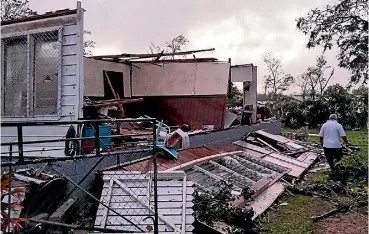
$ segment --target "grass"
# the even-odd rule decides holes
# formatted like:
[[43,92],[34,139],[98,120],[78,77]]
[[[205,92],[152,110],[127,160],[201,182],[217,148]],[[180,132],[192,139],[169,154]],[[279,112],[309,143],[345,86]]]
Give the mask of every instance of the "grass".
[[298,195],[288,196],[282,199],[282,202],[286,202],[288,204],[284,206],[278,206],[276,210],[269,215],[269,222],[264,220],[262,227],[262,233],[285,234],[308,234],[317,233],[314,223],[310,216],[318,215],[323,213],[332,208],[332,206],[328,203],[318,198],[308,196]]
[[[292,196],[285,196],[282,201],[289,204],[285,206],[279,206],[273,211],[269,215],[268,221],[264,220],[262,222],[262,228],[265,233],[273,233],[277,234],[281,233],[292,234],[300,234],[319,233],[318,226],[311,221],[311,216],[320,214],[331,209],[329,204],[321,199],[307,196],[297,195]],[[341,162],[342,167],[348,170],[367,171],[368,167],[368,137],[367,132],[359,131],[346,131],[347,136],[350,143],[360,146],[360,150],[351,156],[346,156]],[[328,183],[332,180],[331,175],[329,170],[315,173],[309,183],[321,182]],[[350,190],[360,188],[368,192],[368,184],[367,175],[361,179],[350,185]],[[309,137],[309,141],[319,142],[319,137]],[[309,133],[317,134],[320,130],[309,130]]]

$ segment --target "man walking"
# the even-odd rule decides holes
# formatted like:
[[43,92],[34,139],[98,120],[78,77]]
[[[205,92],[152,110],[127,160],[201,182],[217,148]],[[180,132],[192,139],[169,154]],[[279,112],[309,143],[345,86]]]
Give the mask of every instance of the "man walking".
[[342,126],[342,125],[337,122],[337,115],[332,113],[329,117],[329,119],[326,123],[325,122],[321,128],[319,136],[320,136],[320,141],[323,146],[325,156],[330,167],[332,171],[335,171],[334,159],[336,159],[336,163],[342,159],[343,155],[340,140],[341,136],[346,145],[349,145],[346,135],[346,134]]

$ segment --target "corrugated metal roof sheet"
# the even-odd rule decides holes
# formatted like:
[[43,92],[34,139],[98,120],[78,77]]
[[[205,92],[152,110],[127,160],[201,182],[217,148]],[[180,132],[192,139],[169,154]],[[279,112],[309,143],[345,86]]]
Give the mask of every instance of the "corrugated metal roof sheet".
[[[168,158],[157,157],[158,171],[163,171],[198,159],[217,154],[230,152],[241,151],[253,156],[261,158],[264,160],[276,165],[291,169],[288,173],[288,175],[298,178],[304,173],[317,157],[316,153],[309,152],[309,157],[304,157],[303,160],[296,159],[285,155],[276,153],[264,148],[248,143],[242,141],[238,141],[231,145],[223,144],[206,145],[199,147],[187,149],[179,150],[179,158],[175,160]],[[153,164],[152,159],[147,159],[124,167],[124,169],[129,171],[136,170],[146,172],[152,169]]]
[[[170,171],[183,170],[186,172],[188,180],[192,181],[199,187],[209,190],[217,189],[217,182],[224,180],[230,182],[234,185],[234,193],[240,193],[245,186],[255,191],[254,196],[256,200],[246,204],[254,208],[256,212],[254,218],[258,216],[268,208],[272,201],[276,199],[284,189],[283,185],[273,186],[275,182],[279,180],[284,175],[292,170],[288,167],[284,167],[280,165],[261,158],[264,154],[249,150],[237,145],[209,145],[188,149],[180,150],[180,155],[178,160],[168,159],[158,157],[158,170],[165,170]],[[125,167],[125,170],[132,170],[140,168],[147,170],[152,167],[152,159],[148,159]],[[241,206],[246,205],[244,200],[240,199],[235,206]],[[257,198],[262,195],[262,198]]]
[[242,141],[237,141],[233,143],[243,148],[245,152],[250,152],[254,155],[260,154],[258,156],[264,160],[287,168],[291,169],[289,173],[290,176],[298,178],[305,172],[318,156],[317,153],[309,152],[309,157],[300,158],[301,160],[281,154],[276,153],[273,151]]
[[[95,222],[95,227],[107,228],[118,230],[126,230],[134,232],[140,232],[139,228],[146,232],[153,230],[154,204],[152,173],[142,174],[139,172],[109,171],[103,173],[104,184],[100,201],[108,206],[116,212],[109,211],[105,206],[99,205]],[[159,172],[157,177],[158,193],[158,201],[159,233],[192,233],[194,220],[192,205],[193,207],[193,195],[194,191],[193,182],[187,181],[184,172]],[[115,212],[121,215],[119,217]]]
[[220,129],[222,126],[226,108],[227,98],[224,94],[217,96],[201,96],[189,97],[191,96],[183,97],[184,96],[178,97],[173,96],[167,97],[153,97],[145,98],[145,111],[158,119],[163,119],[167,124],[180,125],[185,124],[189,125],[193,122],[199,122],[204,125],[214,125],[214,129]]
[[[199,187],[211,191],[218,189],[218,182],[222,181],[226,181],[233,184],[234,192],[240,194],[246,187],[254,191],[254,197],[257,197],[263,193],[284,175],[290,171],[290,169],[274,164],[254,156],[239,151],[223,154],[219,154],[205,157],[200,160],[190,162],[181,166],[173,168],[169,171],[180,170],[184,170],[188,179],[194,182]],[[244,201],[242,198],[233,205],[239,206],[248,205],[257,211],[254,218],[261,214],[268,206],[261,202],[248,203],[251,201]]]
[[213,145],[206,145],[202,146],[213,151],[216,153],[222,153],[238,151],[244,151],[246,150],[242,147],[237,145],[231,144],[215,144]]
[[[195,147],[197,148],[184,149],[177,151],[179,152],[179,156],[176,160],[172,158],[157,157],[157,161],[158,169],[159,171],[163,171],[182,164],[201,158],[215,154],[215,152],[211,150],[204,147]],[[138,171],[147,172],[151,170],[152,170],[153,163],[152,158],[150,158],[124,167],[125,170],[130,171]]]

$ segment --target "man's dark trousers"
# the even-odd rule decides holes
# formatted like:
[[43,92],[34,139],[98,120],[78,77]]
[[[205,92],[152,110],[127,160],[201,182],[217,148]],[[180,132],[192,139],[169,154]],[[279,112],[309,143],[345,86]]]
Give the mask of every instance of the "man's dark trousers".
[[335,171],[334,160],[335,158],[337,163],[338,162],[342,159],[343,155],[342,148],[324,148],[324,153],[326,158],[329,165],[333,172],[334,169]]

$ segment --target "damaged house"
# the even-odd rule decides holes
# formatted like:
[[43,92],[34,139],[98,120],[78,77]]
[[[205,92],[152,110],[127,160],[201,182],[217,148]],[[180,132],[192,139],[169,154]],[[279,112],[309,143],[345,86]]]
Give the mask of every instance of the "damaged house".
[[[161,233],[192,233],[195,227],[193,194],[196,189],[212,190],[215,182],[225,181],[233,183],[233,194],[239,194],[247,187],[254,192],[251,200],[237,200],[234,207],[253,207],[255,219],[266,210],[285,189],[280,179],[284,177],[299,179],[317,157],[315,153],[306,153],[307,148],[275,135],[281,132],[280,122],[265,123],[246,126],[230,127],[236,117],[227,110],[227,102],[230,95],[231,82],[243,82],[243,104],[241,119],[246,116],[251,124],[256,122],[257,67],[251,64],[233,66],[229,61],[219,61],[214,58],[196,58],[194,54],[215,49],[179,52],[172,54],[126,54],[83,57],[83,10],[78,2],[76,10],[62,10],[2,23],[2,60],[2,111],[1,146],[3,157],[13,157],[35,158],[42,160],[52,159],[54,163],[33,161],[34,168],[16,169],[16,179],[23,182],[33,176],[32,183],[43,186],[53,181],[57,194],[68,193],[54,208],[62,212],[68,201],[80,204],[93,195],[95,208],[88,211],[89,228],[112,230],[150,232],[153,227],[153,214],[157,214],[156,225]],[[124,131],[125,123],[129,128],[146,132],[134,136],[140,140],[128,142],[136,149],[144,144],[147,155],[121,152],[111,139],[101,155],[99,138],[101,133],[106,139],[131,135]],[[89,153],[81,146],[83,159],[75,157],[80,153],[66,154],[66,140],[74,137],[74,142],[86,143],[82,137],[95,138]],[[84,133],[84,121],[100,119],[108,119],[106,126],[101,123],[88,137]],[[89,195],[85,192],[92,183],[100,194]],[[142,118],[153,117],[151,126],[144,126]],[[190,55],[194,58],[175,59],[179,55]],[[12,154],[8,148],[10,142],[15,142]],[[162,138],[161,129],[167,130],[168,135]],[[37,144],[18,144],[36,140]],[[154,147],[162,154],[156,158]],[[154,163],[159,171],[153,176]],[[183,125],[188,125],[190,130],[182,131]],[[20,207],[18,217],[25,217]],[[130,119],[139,120],[134,123],[127,123]],[[73,156],[73,160],[67,159],[62,156]],[[127,122],[117,124],[124,117]],[[51,215],[52,220],[62,218]],[[118,153],[109,155],[115,149]],[[175,157],[168,157],[168,151]],[[69,187],[60,191],[62,186]],[[51,214],[57,211],[46,211]]]
[[[2,40],[2,94],[2,112],[1,121],[11,123],[26,121],[37,122],[60,121],[58,122],[86,119],[95,119],[99,117],[97,113],[107,114],[109,107],[118,108],[120,113],[113,118],[150,116],[162,121],[168,126],[176,126],[187,125],[193,130],[228,128],[233,120],[228,120],[227,102],[230,92],[230,82],[244,82],[244,105],[250,107],[246,112],[252,117],[252,122],[256,122],[256,86],[257,80],[256,67],[252,65],[231,66],[230,61],[219,61],[214,58],[196,58],[194,54],[208,50],[187,51],[174,54],[127,54],[87,57],[83,57],[83,10],[80,6],[75,10],[67,9],[5,22],[1,24]],[[22,133],[23,140],[64,139],[70,127],[67,123],[53,126],[34,126],[24,127]],[[26,152],[34,150],[34,146],[24,145],[24,156],[58,157],[64,155],[64,142],[54,142],[40,145],[42,151],[31,153]],[[18,137],[17,128],[13,126],[2,126],[2,142],[16,142]],[[178,55],[194,55],[192,59],[172,59]],[[3,152],[9,150],[2,146]]]
[[[72,121],[82,118],[83,92],[83,11],[79,2],[76,10],[61,10],[40,15],[33,16],[2,22],[1,27],[1,78],[1,102],[1,123],[13,123],[13,126],[1,126],[1,139],[2,143],[19,141],[19,134],[23,141],[51,139],[60,139],[66,136],[70,125],[36,126],[23,127],[21,135],[16,126],[17,122],[25,122]],[[25,145],[23,149],[25,156],[64,156],[64,150],[55,150],[64,147],[64,141],[45,144],[39,144],[37,148],[45,150],[34,153],[30,152],[35,150],[35,146]],[[9,152],[8,147],[1,145],[1,152]],[[14,152],[13,156],[19,154]],[[15,146],[14,151],[18,151]]]
[[143,98],[142,102],[124,106],[125,112],[129,117],[138,117],[144,115],[148,115],[164,121],[168,125],[173,126],[185,124],[191,126],[193,130],[205,128],[212,129],[219,129],[223,128],[227,118],[226,111],[230,80],[237,82],[244,82],[244,105],[251,105],[252,117],[252,123],[256,122],[256,97],[256,86],[257,80],[256,67],[246,65],[231,67],[230,62],[219,61],[214,58],[172,59],[161,59],[161,57],[179,55],[193,54],[210,50],[189,51],[172,54],[127,54],[103,56],[95,56],[91,58],[85,58],[84,63],[86,96],[93,100],[106,98],[115,99],[111,92],[110,82],[118,96],[123,98]]

